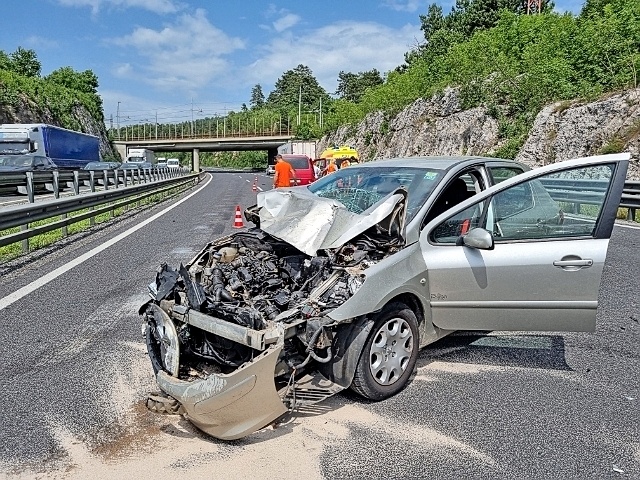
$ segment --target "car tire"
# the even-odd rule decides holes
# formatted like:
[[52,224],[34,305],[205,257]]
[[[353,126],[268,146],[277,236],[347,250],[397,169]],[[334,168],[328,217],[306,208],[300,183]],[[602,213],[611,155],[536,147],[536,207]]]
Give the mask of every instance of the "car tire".
[[375,318],[373,327],[360,355],[354,378],[350,388],[358,394],[367,399],[376,401],[385,399],[394,395],[405,387],[414,370],[418,354],[419,342],[418,322],[415,313],[403,303],[390,303]]

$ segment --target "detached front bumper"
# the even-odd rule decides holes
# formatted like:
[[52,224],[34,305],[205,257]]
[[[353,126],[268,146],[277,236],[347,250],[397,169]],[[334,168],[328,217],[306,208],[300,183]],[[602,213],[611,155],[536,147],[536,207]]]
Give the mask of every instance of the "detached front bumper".
[[212,374],[203,380],[187,382],[172,376],[162,370],[158,371],[156,378],[159,386],[164,392],[178,400],[182,405],[189,420],[200,429],[211,436],[225,440],[233,440],[243,437],[264,427],[285,413],[287,409],[277,392],[274,381],[274,373],[277,361],[283,345],[279,343],[270,347],[264,352],[230,374]]
[[174,321],[157,305],[152,303],[145,306],[146,316],[144,327],[148,350],[159,388],[180,403],[188,419],[200,429],[212,436],[225,440],[231,440],[243,437],[269,424],[287,411],[276,389],[274,378],[276,365],[284,344],[284,334],[280,331],[271,334],[271,345],[265,345],[265,334],[219,320],[211,324],[213,319],[197,312],[183,312],[180,319],[191,324],[197,324],[209,330],[214,330],[218,322],[225,335],[237,338],[247,344],[259,344],[262,351],[252,359],[228,374],[211,373],[206,378],[188,381],[179,379],[180,345]]

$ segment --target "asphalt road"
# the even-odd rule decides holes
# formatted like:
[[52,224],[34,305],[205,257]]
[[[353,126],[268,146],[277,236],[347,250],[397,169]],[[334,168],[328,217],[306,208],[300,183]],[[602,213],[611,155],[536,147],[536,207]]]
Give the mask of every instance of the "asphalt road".
[[[225,443],[203,436],[182,418],[152,414],[143,407],[144,396],[155,387],[142,339],[137,309],[146,299],[146,289],[161,261],[176,266],[191,259],[210,239],[232,232],[236,205],[243,209],[255,202],[254,174],[215,174],[206,187],[165,214],[142,226],[147,220],[176,201],[170,201],[12,263],[0,266],[0,390],[4,403],[0,423],[0,478],[160,478],[164,477],[203,478],[523,478],[531,479],[640,478],[640,280],[640,229],[616,227],[610,246],[601,293],[596,333],[532,334],[459,332],[425,349],[419,357],[417,373],[408,387],[398,395],[381,403],[368,403],[346,393],[240,441]],[[139,229],[71,269],[74,260],[137,225]],[[9,296],[58,269],[69,270],[21,298]],[[258,187],[268,189],[272,180],[258,173]],[[16,300],[2,309],[8,298]]]

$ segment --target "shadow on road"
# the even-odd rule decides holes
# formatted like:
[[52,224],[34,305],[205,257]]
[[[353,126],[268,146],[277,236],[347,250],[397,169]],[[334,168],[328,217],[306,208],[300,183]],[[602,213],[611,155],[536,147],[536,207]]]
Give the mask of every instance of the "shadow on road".
[[458,332],[430,345],[423,350],[418,358],[418,367],[423,367],[435,361],[441,361],[457,363],[469,363],[481,365],[518,367],[569,371],[573,369],[566,363],[564,337],[557,335],[511,335],[501,334],[497,335],[486,332]]

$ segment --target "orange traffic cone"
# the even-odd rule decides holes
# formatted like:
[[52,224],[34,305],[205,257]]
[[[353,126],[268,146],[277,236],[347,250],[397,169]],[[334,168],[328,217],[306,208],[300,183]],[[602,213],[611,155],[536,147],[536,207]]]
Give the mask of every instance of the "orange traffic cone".
[[240,206],[238,205],[236,208],[233,228],[244,228],[244,226],[242,218]]
[[252,186],[252,190],[253,192],[257,192],[257,184],[254,180],[254,182]]

